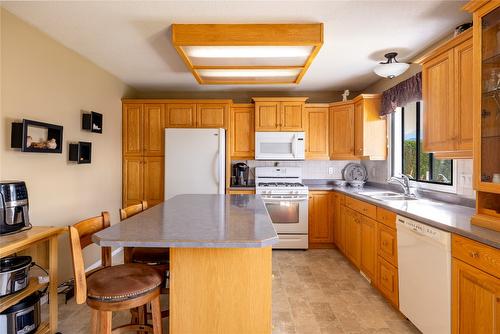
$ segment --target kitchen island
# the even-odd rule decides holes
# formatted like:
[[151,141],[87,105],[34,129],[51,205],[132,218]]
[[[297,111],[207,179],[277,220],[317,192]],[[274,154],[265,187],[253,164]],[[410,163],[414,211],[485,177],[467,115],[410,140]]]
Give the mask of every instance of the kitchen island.
[[100,232],[93,236],[93,241],[102,247],[161,247],[170,248],[170,258],[169,333],[271,333],[271,305],[272,267],[271,246],[279,240],[260,195],[178,195],[148,210]]

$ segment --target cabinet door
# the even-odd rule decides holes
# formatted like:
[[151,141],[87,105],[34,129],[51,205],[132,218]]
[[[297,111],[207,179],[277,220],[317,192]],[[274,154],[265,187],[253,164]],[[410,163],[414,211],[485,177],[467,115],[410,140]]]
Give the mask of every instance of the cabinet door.
[[333,244],[333,224],[330,219],[329,210],[329,204],[330,192],[326,191],[311,191],[309,197],[308,207],[309,221],[309,244],[320,243]]
[[363,156],[364,148],[364,104],[362,100],[355,103],[354,108],[354,149],[355,155],[359,156]]
[[281,131],[305,131],[305,122],[304,103],[300,102],[281,102],[281,120],[280,125]]
[[280,129],[281,116],[280,103],[278,102],[255,102],[255,131],[279,131]]
[[122,133],[123,131],[122,139],[123,151],[123,155],[142,155],[143,151],[143,104],[123,104],[123,124]]
[[469,40],[461,44],[454,48],[455,72],[455,89],[456,95],[455,108],[458,136],[456,149],[462,151],[471,151],[472,155],[473,112],[472,97],[471,92],[473,88],[472,85],[473,81],[472,76],[473,60],[472,43],[472,39]]
[[183,104],[166,104],[166,127],[175,128],[192,128],[196,127],[196,104],[182,103]]
[[197,104],[197,117],[196,119],[197,127],[202,128],[225,128],[226,124],[225,120],[228,107],[227,104],[206,103],[204,104]]
[[145,157],[143,166],[144,166],[143,172],[144,180],[143,178],[144,190],[143,199],[148,202],[148,206],[152,206],[164,201],[164,157]]
[[354,157],[354,107],[351,103],[346,105],[337,106],[330,108],[331,125],[330,130],[331,141],[330,142],[330,155],[332,159],[342,159]]
[[123,180],[122,187],[122,203],[124,207],[140,203],[143,199],[143,158],[139,156],[125,156],[123,159],[123,171],[122,176]]
[[144,154],[146,155],[155,156],[164,155],[164,146],[165,110],[163,104],[144,104]]
[[500,333],[500,279],[486,273],[459,260],[453,258],[452,287],[452,332],[456,334],[495,333]]
[[306,107],[306,153],[306,159],[329,160],[329,134],[328,129],[329,111],[328,107]]
[[230,121],[231,151],[231,159],[254,159],[255,155],[254,142],[255,144],[255,124],[254,115],[255,109],[252,105],[242,106],[232,105]]
[[393,265],[397,267],[397,239],[396,230],[387,226],[382,223],[378,223],[377,228],[377,254]]
[[341,204],[340,207],[340,214],[338,218],[339,227],[338,230],[339,235],[338,237],[337,246],[341,251],[342,253],[346,254],[346,239],[347,229],[346,224],[347,220],[346,217],[346,213],[347,207],[346,209],[345,205]]
[[361,224],[360,219],[358,214],[352,210],[347,207],[345,211],[346,227],[346,253],[347,257],[351,260],[354,265],[359,268],[361,260]]
[[399,302],[398,273],[398,269],[394,266],[389,263],[379,256],[377,259],[377,280],[376,284],[378,288],[385,297],[394,305],[398,307]]
[[451,151],[455,149],[454,143],[456,139],[456,121],[454,105],[454,51],[450,50],[432,59],[423,65],[423,106],[424,130],[423,134],[424,142],[424,151],[428,152]]
[[376,263],[377,259],[376,252],[376,230],[377,222],[369,218],[364,216],[360,216],[361,224],[361,255],[360,268],[372,281],[374,284],[376,281]]

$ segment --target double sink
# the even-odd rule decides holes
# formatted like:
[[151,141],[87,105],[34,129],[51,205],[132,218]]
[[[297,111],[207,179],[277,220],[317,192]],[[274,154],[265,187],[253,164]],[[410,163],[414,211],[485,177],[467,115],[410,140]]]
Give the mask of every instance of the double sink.
[[407,195],[395,192],[387,191],[359,191],[358,194],[382,201],[390,201],[411,200],[415,200],[419,199],[416,196],[412,195]]

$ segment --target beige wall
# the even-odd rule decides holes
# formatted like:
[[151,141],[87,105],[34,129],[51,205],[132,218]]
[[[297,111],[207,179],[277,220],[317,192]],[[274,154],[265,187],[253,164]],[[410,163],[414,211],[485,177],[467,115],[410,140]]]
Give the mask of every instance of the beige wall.
[[[119,222],[118,211],[121,204],[121,98],[131,94],[129,87],[107,72],[6,11],[1,10],[1,65],[3,70],[1,74],[1,116],[0,179],[18,179],[26,181],[29,193],[31,222],[35,225],[47,225],[66,226],[84,218],[97,215],[104,210],[110,210],[112,222]],[[24,153],[10,149],[10,130],[12,121],[19,121],[24,118],[57,124],[64,126],[63,154]],[[76,141],[92,141],[92,164],[78,165],[68,162],[68,143]],[[93,110],[104,114],[103,134],[93,134],[81,130],[81,110]],[[70,254],[67,238],[62,237],[60,247],[60,279],[67,279],[71,274]],[[86,265],[92,264],[98,257],[97,247],[86,253]]]

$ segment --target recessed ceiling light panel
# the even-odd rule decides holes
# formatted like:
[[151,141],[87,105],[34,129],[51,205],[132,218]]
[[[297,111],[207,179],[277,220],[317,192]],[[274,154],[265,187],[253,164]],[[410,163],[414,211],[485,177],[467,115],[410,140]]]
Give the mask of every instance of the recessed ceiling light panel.
[[292,83],[298,84],[304,75],[323,43],[323,24],[316,24],[179,24],[172,25],[172,42],[178,52],[199,83],[203,84]]

